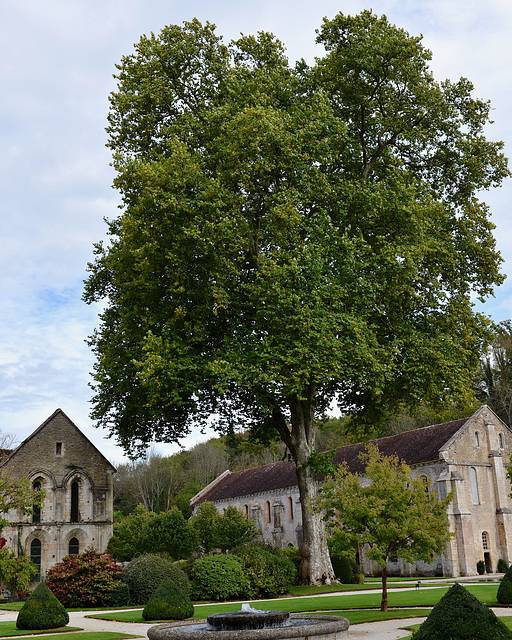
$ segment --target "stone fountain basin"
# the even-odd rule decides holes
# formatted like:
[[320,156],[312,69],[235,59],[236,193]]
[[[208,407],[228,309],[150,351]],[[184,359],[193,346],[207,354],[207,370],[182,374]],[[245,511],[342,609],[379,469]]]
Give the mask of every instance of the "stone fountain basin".
[[340,616],[294,616],[289,617],[290,624],[260,629],[228,630],[219,630],[208,628],[206,624],[189,624],[176,626],[168,623],[161,624],[150,628],[147,633],[149,640],[308,640],[312,638],[316,640],[342,640],[348,638],[349,620]]

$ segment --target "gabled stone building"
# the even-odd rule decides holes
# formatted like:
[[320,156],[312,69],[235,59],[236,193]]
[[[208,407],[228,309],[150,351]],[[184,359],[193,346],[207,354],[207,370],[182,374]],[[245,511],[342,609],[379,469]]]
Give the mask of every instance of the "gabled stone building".
[[113,531],[113,489],[112,477],[116,470],[61,409],[57,409],[49,418],[14,450],[6,455],[0,465],[0,474],[10,477],[28,477],[33,488],[45,489],[46,495],[43,506],[34,509],[32,515],[24,515],[18,510],[11,510],[7,515],[10,524],[2,530],[2,535],[7,541],[7,546],[17,553],[23,551],[39,568],[39,576],[44,576],[50,568],[68,554],[80,553],[90,546],[101,552],[105,550]]
[[[455,497],[447,509],[450,526],[453,535],[443,556],[433,558],[431,563],[411,565],[398,558],[387,566],[389,574],[462,576],[475,574],[477,561],[484,560],[488,572],[495,571],[498,559],[512,563],[512,511],[511,488],[505,470],[512,448],[512,432],[487,406],[483,406],[471,417],[373,440],[384,455],[396,455],[410,466],[415,474],[430,482],[433,490],[443,499],[453,488]],[[299,494],[294,466],[287,461],[233,473],[225,472],[191,500],[194,509],[203,501],[212,501],[220,511],[231,505],[238,507],[258,524],[263,540],[279,547],[300,544],[302,527]],[[334,459],[336,463],[346,462],[352,471],[364,472],[358,454],[365,448],[362,443],[338,449]],[[369,575],[377,570],[363,555],[361,561],[363,570]]]

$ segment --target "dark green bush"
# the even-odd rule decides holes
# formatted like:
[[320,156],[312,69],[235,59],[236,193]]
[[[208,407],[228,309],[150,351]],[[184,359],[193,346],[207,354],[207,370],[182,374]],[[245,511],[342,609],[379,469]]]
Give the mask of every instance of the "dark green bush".
[[294,564],[296,571],[296,575],[298,578],[300,568],[301,560],[301,556],[300,549],[293,546],[289,546],[279,550],[279,555],[290,561]]
[[338,553],[331,553],[331,562],[333,569],[335,575],[341,584],[352,584],[353,575],[352,568],[348,557]]
[[16,623],[17,628],[21,630],[34,630],[53,629],[66,626],[69,621],[69,616],[66,610],[45,583],[40,583],[34,591],[28,598],[19,612]]
[[483,560],[478,560],[476,568],[477,568],[477,572],[480,576],[481,575],[485,574],[486,570],[485,564]]
[[500,604],[506,604],[504,605],[512,604],[512,565],[506,572],[500,582],[497,593],[497,599]]
[[428,617],[414,636],[414,640],[508,640],[512,639],[512,633],[496,616],[492,610],[482,603],[459,584],[454,584],[433,609]]
[[185,573],[175,566],[173,562],[160,556],[152,554],[145,554],[130,561],[123,570],[120,578],[129,586],[131,604],[146,604],[162,581],[166,578],[170,578],[181,585],[185,593],[189,593],[190,587],[188,579]]
[[508,563],[502,558],[500,558],[497,563],[497,572],[500,573],[506,573],[508,570]]
[[187,593],[180,584],[175,582],[172,578],[166,578],[160,584],[146,605],[143,611],[142,616],[144,620],[182,620],[186,618],[190,618],[194,613],[194,608]]
[[242,562],[239,558],[233,555],[223,555],[203,556],[194,561],[189,570],[192,598],[196,600],[224,600],[245,597],[247,593],[248,581],[244,573]]
[[242,562],[244,567],[244,573],[248,581],[248,596],[252,598],[257,597],[274,597],[288,592],[296,579],[296,569],[293,562],[283,557],[278,550],[268,545],[248,545],[237,549],[236,554]]
[[120,580],[116,582],[116,583],[113,589],[104,600],[104,605],[108,607],[120,607],[125,606],[131,604],[130,592],[128,584],[125,583]]

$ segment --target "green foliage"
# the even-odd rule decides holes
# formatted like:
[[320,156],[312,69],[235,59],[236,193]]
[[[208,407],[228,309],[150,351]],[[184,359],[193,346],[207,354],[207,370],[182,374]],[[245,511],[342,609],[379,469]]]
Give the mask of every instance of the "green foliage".
[[201,551],[206,555],[218,547],[218,534],[220,515],[216,507],[213,503],[206,501],[201,504],[198,508],[195,515],[191,519],[191,525],[195,531],[198,538]]
[[241,560],[237,556],[221,554],[201,557],[194,561],[189,571],[191,583],[191,592],[193,600],[217,600],[221,601],[243,597],[247,594],[248,580],[245,574],[244,567]]
[[220,517],[217,524],[217,546],[224,552],[231,550],[236,547],[252,542],[259,532],[254,522],[247,517],[241,510],[233,506],[228,506],[224,513]]
[[109,554],[97,552],[94,548],[90,547],[80,554],[68,555],[59,563],[50,568],[46,584],[65,607],[73,607],[108,606],[112,598],[116,598],[119,593],[119,584],[121,573],[121,569]]
[[512,604],[512,565],[508,569],[505,574],[501,580],[498,588],[497,597],[498,603],[506,605]]
[[236,556],[242,561],[245,575],[248,581],[247,592],[251,598],[266,597],[275,597],[287,593],[296,580],[296,569],[293,562],[283,557],[279,552],[268,545],[246,545],[236,550]]
[[23,515],[32,515],[34,507],[42,507],[46,494],[44,489],[33,489],[32,484],[27,478],[21,477],[10,477],[2,475],[0,478],[0,531],[8,524],[8,520],[1,516],[12,509],[19,509]]
[[29,597],[22,607],[18,615],[16,623],[17,628],[23,630],[32,630],[53,629],[66,626],[69,621],[69,616],[65,608],[45,583],[41,582]]
[[[477,199],[482,191],[498,185],[509,175],[501,144],[485,139],[491,104],[473,97],[469,80],[436,82],[428,66],[431,55],[417,38],[367,10],[356,16],[338,15],[322,24],[318,38],[326,53],[311,65],[290,66],[282,43],[266,32],[224,44],[212,25],[194,20],[141,39],[118,66],[118,88],[112,93],[108,132],[124,212],[109,223],[110,243],[97,245],[83,296],[88,303],[103,302],[100,326],[89,340],[96,357],[92,417],[132,453],[144,450],[151,439],[176,441],[215,413],[219,430],[227,432],[242,424],[260,439],[278,433],[297,466],[301,493],[304,500],[307,462],[315,446],[317,420],[336,398],[342,411],[355,413],[366,429],[378,427],[397,406],[414,407],[423,401],[441,404],[469,397],[471,376],[490,337],[489,321],[473,309],[473,299],[488,296],[503,279],[487,207]],[[318,554],[325,545],[305,514],[303,547],[322,576],[326,572]]]
[[9,590],[13,599],[17,599],[18,592],[24,591],[28,588],[30,581],[37,575],[37,568],[29,558],[23,555],[16,556],[13,551],[4,546],[0,548],[0,582],[4,584]]
[[492,610],[482,603],[459,584],[455,584],[447,592],[434,608],[414,636],[414,640],[466,640],[470,638],[474,640],[503,640],[512,638],[512,633],[496,616]]
[[353,573],[351,564],[348,557],[344,555],[337,553],[330,553],[331,563],[336,577],[341,584],[349,584],[353,583]]
[[477,563],[476,567],[477,571],[478,574],[481,575],[485,574],[486,570],[485,563],[483,560],[479,560]]
[[171,578],[165,578],[160,584],[146,605],[142,613],[143,620],[181,620],[193,616],[194,612],[194,608],[188,594],[188,590],[183,589],[182,585]]
[[169,578],[179,585],[183,592],[188,594],[190,588],[188,579],[185,573],[169,560],[161,556],[153,554],[144,554],[132,560],[126,565],[122,571],[122,580],[129,586],[131,601],[134,604],[146,604],[156,590],[159,585],[164,579]]
[[113,536],[109,542],[107,549],[118,561],[127,561],[143,553],[164,553],[174,559],[189,558],[198,547],[197,531],[184,519],[182,512],[175,506],[168,511],[159,513],[148,512],[142,505],[138,505],[132,513],[115,522]]
[[507,562],[502,558],[499,558],[497,564],[497,572],[500,573],[507,573],[509,566]]
[[351,550],[364,547],[366,556],[380,565],[383,570],[383,586],[382,609],[387,609],[386,566],[390,557],[397,556],[412,562],[419,560],[430,561],[432,553],[442,553],[450,536],[446,508],[452,498],[451,494],[444,500],[440,501],[431,489],[427,491],[422,479],[413,477],[410,468],[395,457],[388,457],[381,454],[376,446],[368,445],[366,451],[360,455],[365,468],[363,483],[359,474],[349,472],[347,466],[332,467],[333,475],[326,478],[314,507],[324,512],[333,548]]
[[299,548],[292,546],[288,546],[279,550],[279,555],[290,561],[294,564],[298,577],[301,560],[301,556]]

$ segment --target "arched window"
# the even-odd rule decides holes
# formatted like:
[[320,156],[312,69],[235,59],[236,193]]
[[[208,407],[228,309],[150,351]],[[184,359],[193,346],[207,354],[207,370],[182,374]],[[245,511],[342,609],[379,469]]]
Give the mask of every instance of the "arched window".
[[79,522],[79,484],[77,481],[73,481],[71,485],[71,509],[70,518],[71,522]]
[[482,540],[483,550],[488,550],[489,548],[488,536],[487,532],[482,532]]
[[294,517],[293,504],[293,499],[294,498],[290,497],[288,499],[288,517],[290,521],[292,521]]
[[422,481],[424,485],[424,489],[426,494],[428,495],[429,491],[429,486],[428,479],[426,475],[422,475],[421,478]]
[[480,503],[478,486],[476,469],[474,467],[470,467],[470,479],[472,495],[473,503],[475,505],[479,505]]
[[480,448],[479,435],[479,433],[477,432],[475,432],[475,446],[478,448]]
[[[34,504],[33,506],[32,515],[32,522],[35,523],[40,523],[41,521],[41,507],[38,505]],[[33,487],[32,487],[34,491],[40,491],[41,489],[41,482],[37,481],[33,483]]]
[[68,547],[68,554],[71,555],[78,555],[79,553],[79,540],[75,537],[74,537],[70,539]]
[[500,434],[498,434],[499,446],[500,449],[504,449],[503,436],[500,432]]
[[248,517],[249,515],[249,507],[246,503],[244,506],[245,515]]
[[267,501],[266,504],[266,522],[269,523],[271,522],[271,506],[269,501]]
[[40,539],[36,538],[32,540],[30,548],[30,556],[31,560],[37,568],[37,573],[34,580],[40,581],[41,571],[41,566],[42,544]]

